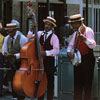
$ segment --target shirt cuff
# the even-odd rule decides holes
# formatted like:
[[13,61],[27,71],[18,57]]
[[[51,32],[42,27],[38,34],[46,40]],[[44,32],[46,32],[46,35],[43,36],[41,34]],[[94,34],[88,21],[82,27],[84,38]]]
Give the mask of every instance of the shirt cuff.
[[71,52],[71,50],[67,50],[67,54],[69,52]]
[[89,39],[86,39],[85,43],[87,44],[91,44],[90,43]]
[[31,35],[29,34],[34,34],[32,33],[34,32],[29,30],[28,34]]
[[50,56],[50,52],[48,51],[46,51],[46,56]]
[[15,54],[13,55],[16,56],[16,59],[20,59],[20,53]]

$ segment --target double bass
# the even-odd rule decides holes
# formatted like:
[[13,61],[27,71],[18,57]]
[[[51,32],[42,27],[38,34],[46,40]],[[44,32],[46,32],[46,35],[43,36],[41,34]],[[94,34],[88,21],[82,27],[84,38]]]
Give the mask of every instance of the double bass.
[[[43,95],[45,92],[47,88],[47,80],[46,73],[44,71],[43,59],[40,52],[40,47],[37,31],[37,26],[35,26],[35,31],[34,29],[35,37],[32,41],[31,41],[25,44],[22,48],[20,52],[21,63],[21,67],[17,70],[13,79],[13,87],[14,91],[20,95],[24,95],[24,94],[31,98],[37,98]],[[36,22],[36,17],[33,9],[32,8],[32,2],[27,2],[27,5],[28,7],[31,11],[33,15],[33,20],[35,24]]]

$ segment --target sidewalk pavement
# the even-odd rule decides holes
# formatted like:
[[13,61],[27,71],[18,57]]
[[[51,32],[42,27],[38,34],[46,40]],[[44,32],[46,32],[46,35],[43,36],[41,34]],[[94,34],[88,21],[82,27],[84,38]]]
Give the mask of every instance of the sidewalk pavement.
[[[6,90],[3,91],[3,95],[4,96],[0,97],[0,100],[13,100],[11,99],[12,97],[11,92],[10,92]],[[27,97],[26,96],[25,100],[38,100],[36,99],[31,98],[33,99],[31,99]],[[55,100],[57,100],[57,98],[52,99]],[[46,99],[47,98],[43,99],[46,100]]]

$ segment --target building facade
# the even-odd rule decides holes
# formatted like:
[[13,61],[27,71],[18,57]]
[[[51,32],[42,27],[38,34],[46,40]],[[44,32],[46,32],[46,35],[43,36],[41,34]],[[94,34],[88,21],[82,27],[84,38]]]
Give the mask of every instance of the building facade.
[[[60,26],[64,23],[64,19],[63,21],[65,15],[69,15],[68,16],[78,13],[81,13],[82,16],[86,18],[86,12],[87,14],[86,7],[86,3],[85,1],[87,0],[49,0],[50,5],[49,14],[51,16],[55,17],[55,18],[57,21],[57,28],[56,30],[58,35],[59,35],[59,31],[58,31]],[[4,0],[3,3],[3,11],[4,9],[3,17],[3,21],[4,19],[5,23],[10,22],[11,19],[17,19],[21,24],[21,31],[25,34],[27,34],[27,32],[30,27],[31,20],[29,17],[28,19],[27,12],[28,14],[27,10],[26,3],[28,0]],[[88,26],[89,26],[94,30],[95,34],[96,41],[99,46],[100,44],[100,38],[99,40],[100,34],[99,36],[100,32],[100,1],[98,0],[88,0]],[[38,26],[39,30],[42,30],[43,28],[43,24],[42,20],[48,15],[48,7],[47,0],[30,0],[33,2],[33,6],[35,10],[35,12],[37,16]]]

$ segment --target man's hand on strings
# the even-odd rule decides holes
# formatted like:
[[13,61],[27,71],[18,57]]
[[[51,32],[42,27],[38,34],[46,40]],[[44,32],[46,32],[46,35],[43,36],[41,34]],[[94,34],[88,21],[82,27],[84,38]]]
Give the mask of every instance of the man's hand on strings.
[[44,58],[46,56],[46,52],[45,51],[41,51],[41,56]]
[[83,34],[82,34],[78,34],[78,40],[84,40],[85,42],[86,38]]
[[75,58],[74,57],[72,53],[71,52],[67,52],[67,56],[71,59]]
[[29,34],[27,35],[28,41],[34,40],[35,36],[35,34]]

